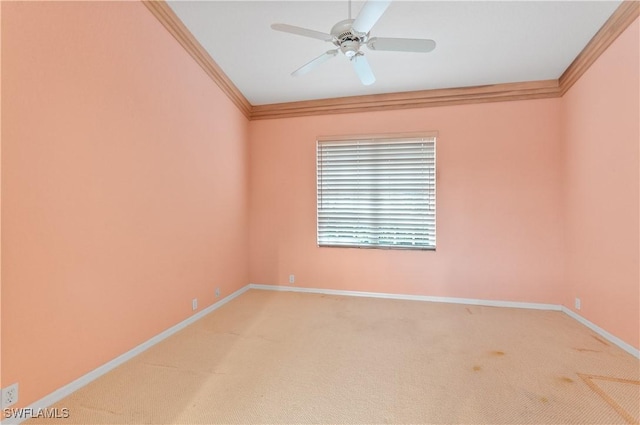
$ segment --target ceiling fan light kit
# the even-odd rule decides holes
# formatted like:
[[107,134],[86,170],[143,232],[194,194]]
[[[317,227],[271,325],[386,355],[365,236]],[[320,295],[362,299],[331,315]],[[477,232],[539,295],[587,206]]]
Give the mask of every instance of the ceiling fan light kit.
[[321,64],[334,57],[341,51],[351,62],[354,69],[362,84],[369,85],[375,83],[375,77],[371,68],[361,49],[363,45],[373,51],[393,51],[426,53],[435,49],[436,44],[433,40],[425,39],[387,38],[370,37],[370,30],[379,20],[390,4],[392,0],[367,0],[356,19],[348,19],[341,21],[334,25],[329,34],[286,24],[274,24],[270,27],[275,30],[289,33],[333,43],[337,48],[326,52],[307,63],[293,72],[291,76],[299,76],[309,72]]

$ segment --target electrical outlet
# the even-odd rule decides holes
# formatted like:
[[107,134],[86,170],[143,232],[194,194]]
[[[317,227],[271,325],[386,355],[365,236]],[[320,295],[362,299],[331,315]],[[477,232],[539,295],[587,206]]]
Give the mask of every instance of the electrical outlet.
[[579,310],[581,309],[581,302],[580,298],[577,298],[576,296],[575,300],[575,304],[574,304],[576,309]]
[[215,291],[215,296],[218,297],[220,296],[220,288],[216,288]]
[[18,382],[2,389],[2,407],[3,409],[10,406],[15,404],[18,400]]
[[289,282],[290,284],[294,284],[295,282],[295,275],[291,274],[289,276]]
[[192,310],[194,310],[195,311],[198,307],[198,302],[197,298],[194,298],[192,301]]

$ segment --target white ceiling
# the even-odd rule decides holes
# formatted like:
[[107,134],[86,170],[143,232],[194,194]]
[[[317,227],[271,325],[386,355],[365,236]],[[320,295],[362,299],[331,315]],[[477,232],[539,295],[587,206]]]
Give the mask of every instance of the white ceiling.
[[[446,1],[394,1],[371,31],[371,36],[434,39],[438,45],[432,53],[411,53],[372,51],[362,48],[377,78],[372,86],[362,86],[346,57],[339,55],[304,76],[292,77],[290,73],[305,63],[334,47],[331,43],[275,31],[270,28],[271,23],[284,23],[329,33],[334,24],[348,17],[348,1],[196,1],[181,0],[167,2],[181,20],[248,100],[254,105],[337,97],[551,79],[558,78],[618,6],[620,1]],[[353,1],[352,12],[354,19],[364,2]]]

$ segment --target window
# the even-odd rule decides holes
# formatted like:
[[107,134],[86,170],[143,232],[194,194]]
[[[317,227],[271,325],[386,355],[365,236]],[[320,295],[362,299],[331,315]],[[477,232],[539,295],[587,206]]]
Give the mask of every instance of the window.
[[435,249],[435,203],[436,197],[435,136],[422,137],[366,138],[355,140],[318,140],[317,145],[317,234],[319,246],[365,247],[376,248]]

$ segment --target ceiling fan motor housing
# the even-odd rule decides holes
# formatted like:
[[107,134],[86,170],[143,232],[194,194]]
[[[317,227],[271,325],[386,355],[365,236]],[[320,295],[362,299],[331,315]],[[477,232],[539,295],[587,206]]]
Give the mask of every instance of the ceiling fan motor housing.
[[353,19],[348,19],[339,22],[332,28],[331,33],[335,38],[334,43],[348,58],[352,58],[358,54],[361,44],[366,42],[369,34],[360,35],[352,31],[352,25],[355,20]]

